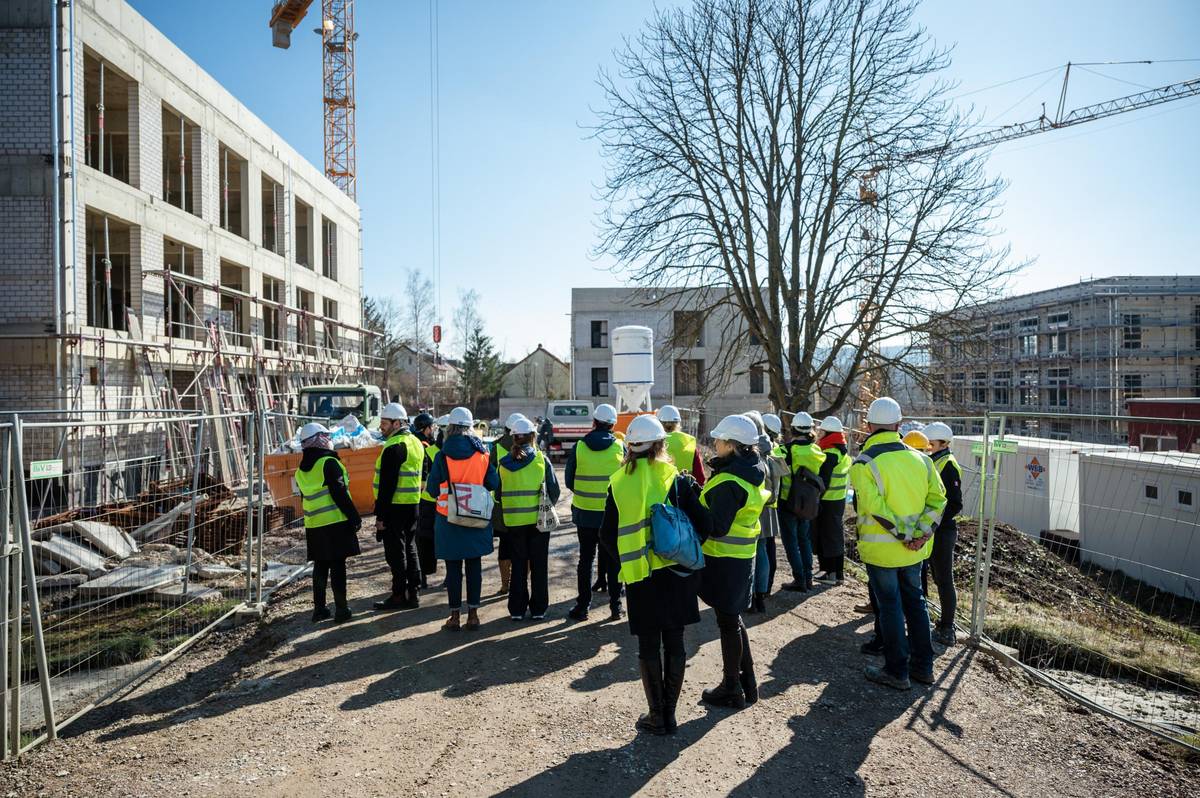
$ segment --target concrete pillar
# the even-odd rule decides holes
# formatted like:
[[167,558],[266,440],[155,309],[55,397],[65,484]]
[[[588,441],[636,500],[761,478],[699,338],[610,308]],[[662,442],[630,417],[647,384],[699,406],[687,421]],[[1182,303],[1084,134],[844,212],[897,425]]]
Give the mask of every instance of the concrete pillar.
[[161,100],[141,84],[131,81],[128,85],[129,129],[130,184],[157,198],[163,198],[162,154],[162,129]]

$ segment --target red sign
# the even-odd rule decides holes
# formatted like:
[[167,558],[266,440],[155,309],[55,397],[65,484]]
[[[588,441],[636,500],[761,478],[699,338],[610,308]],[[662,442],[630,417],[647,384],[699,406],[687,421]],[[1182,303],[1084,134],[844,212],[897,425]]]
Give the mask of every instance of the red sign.
[[442,328],[440,324],[433,326],[433,342],[439,345],[442,337]]

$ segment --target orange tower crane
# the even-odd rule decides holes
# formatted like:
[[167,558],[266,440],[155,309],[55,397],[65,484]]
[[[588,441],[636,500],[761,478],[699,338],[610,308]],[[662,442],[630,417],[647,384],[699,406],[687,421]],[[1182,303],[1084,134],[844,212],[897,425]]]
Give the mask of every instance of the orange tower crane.
[[[326,176],[352,199],[356,197],[355,55],[356,34],[354,20],[354,0],[322,0],[322,20],[320,28],[314,30],[322,36],[324,126],[324,163]],[[285,49],[290,46],[291,34],[300,24],[314,0],[277,0],[272,8],[269,24],[273,33],[273,45]]]

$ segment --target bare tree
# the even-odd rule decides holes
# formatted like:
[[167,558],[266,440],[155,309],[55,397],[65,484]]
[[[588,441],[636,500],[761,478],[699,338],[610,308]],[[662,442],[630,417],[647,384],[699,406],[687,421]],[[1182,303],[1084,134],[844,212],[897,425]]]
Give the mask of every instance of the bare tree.
[[968,308],[997,296],[1016,267],[991,242],[1003,183],[983,172],[983,155],[945,149],[971,122],[950,106],[948,83],[939,77],[950,59],[914,22],[915,0],[698,0],[688,9],[658,11],[641,34],[617,53],[619,74],[599,76],[607,98],[595,132],[608,165],[600,251],[610,253],[633,281],[656,290],[665,303],[682,287],[707,287],[712,306],[696,308],[712,319],[720,305],[733,304],[736,321],[721,329],[724,363],[706,367],[726,371],[748,350],[769,375],[771,396],[778,407],[824,412],[846,405],[867,371],[894,369],[927,380],[918,353],[933,326],[931,317]]
[[399,381],[397,358],[407,341],[402,330],[405,312],[393,297],[375,297],[363,296],[363,327],[377,334],[366,339],[368,349],[367,354],[374,357],[384,371],[384,382],[393,396],[401,395],[401,386]]
[[535,396],[537,383],[534,363],[532,359],[527,357],[523,362],[521,366],[521,371],[519,375],[522,392],[522,396],[526,398]]
[[481,298],[478,292],[473,289],[460,289],[458,293],[458,304],[456,308],[453,322],[455,350],[460,358],[465,356],[469,344],[476,330],[482,326],[482,319],[478,308]]
[[413,351],[412,397],[419,408],[430,404],[432,371],[427,362],[431,354],[429,343],[432,339],[432,327],[437,322],[433,297],[433,285],[429,277],[414,269],[407,269],[404,281],[404,301],[400,324],[400,336],[403,343]]

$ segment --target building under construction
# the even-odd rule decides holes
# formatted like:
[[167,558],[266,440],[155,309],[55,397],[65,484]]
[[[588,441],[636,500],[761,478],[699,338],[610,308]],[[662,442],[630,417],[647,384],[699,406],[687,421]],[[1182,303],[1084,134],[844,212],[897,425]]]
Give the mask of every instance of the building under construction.
[[191,409],[213,413],[260,407],[284,407],[300,386],[316,382],[349,382],[372,378],[361,319],[360,215],[357,204],[122,0],[77,0],[69,4],[30,0],[8,0],[0,5],[0,40],[5,62],[2,96],[8,122],[0,127],[0,213],[6,240],[0,259],[0,408],[10,410]]
[[1128,276],[1097,279],[990,303],[935,324],[939,334],[931,339],[931,365],[941,385],[932,398],[936,411],[976,415],[984,410],[1063,415],[1063,420],[1023,418],[1012,432],[1062,440],[1121,442],[1125,436],[1117,426],[1067,416],[1082,414],[1101,416],[1126,414],[1128,400],[1150,397],[1190,397],[1200,395],[1200,276]]

